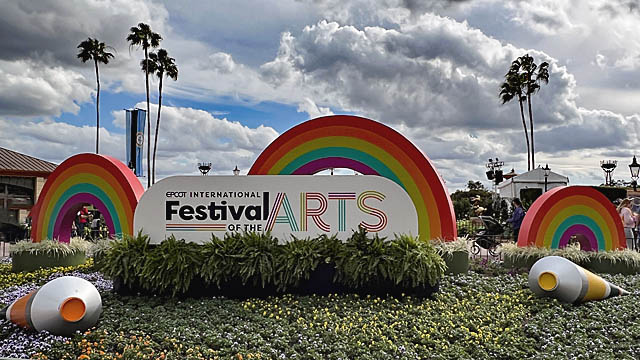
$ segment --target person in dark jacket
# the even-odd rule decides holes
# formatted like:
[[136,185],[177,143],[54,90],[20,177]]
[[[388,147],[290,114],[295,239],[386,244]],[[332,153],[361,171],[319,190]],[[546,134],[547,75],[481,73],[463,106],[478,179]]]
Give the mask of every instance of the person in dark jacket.
[[506,221],[512,225],[514,236],[514,240],[517,241],[518,239],[519,232],[523,219],[526,215],[521,202],[517,197],[512,200],[512,204],[514,208],[512,216]]

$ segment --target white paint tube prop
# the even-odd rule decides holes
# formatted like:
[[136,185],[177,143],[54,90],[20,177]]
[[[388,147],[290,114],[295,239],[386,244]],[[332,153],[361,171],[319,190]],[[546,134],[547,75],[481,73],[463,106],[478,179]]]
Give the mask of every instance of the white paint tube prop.
[[629,294],[626,290],[612,284],[600,277],[562,257],[554,256],[547,256],[537,261],[532,267],[528,276],[528,281],[530,289],[537,295],[553,297],[565,303],[578,303],[593,300],[599,300]]
[[55,335],[70,335],[78,331],[84,331],[94,326],[97,322],[102,310],[102,303],[100,294],[93,284],[86,280],[71,276],[65,276],[50,281],[38,289],[16,300],[4,310],[2,316],[19,326],[39,331],[46,330]]

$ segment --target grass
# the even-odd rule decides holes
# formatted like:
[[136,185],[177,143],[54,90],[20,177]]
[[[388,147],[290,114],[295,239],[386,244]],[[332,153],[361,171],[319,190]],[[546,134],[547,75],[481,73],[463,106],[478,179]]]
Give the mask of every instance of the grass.
[[[21,355],[52,359],[104,359],[115,358],[138,359],[295,359],[386,359],[409,358],[446,359],[503,359],[612,358],[631,359],[640,358],[640,313],[636,310],[640,291],[640,275],[602,275],[606,279],[631,291],[632,295],[578,305],[566,305],[552,299],[534,297],[526,285],[526,274],[485,273],[481,266],[467,274],[443,277],[439,293],[432,299],[421,300],[409,297],[310,296],[287,295],[263,299],[231,300],[222,298],[198,299],[175,299],[162,297],[120,296],[109,291],[102,284],[103,312],[97,328],[70,338],[61,338],[29,333],[3,321],[0,336],[0,356],[11,356],[7,348],[16,337],[23,336]],[[0,290],[0,296],[16,289],[14,285]],[[9,270],[5,267],[0,269],[3,275]]]

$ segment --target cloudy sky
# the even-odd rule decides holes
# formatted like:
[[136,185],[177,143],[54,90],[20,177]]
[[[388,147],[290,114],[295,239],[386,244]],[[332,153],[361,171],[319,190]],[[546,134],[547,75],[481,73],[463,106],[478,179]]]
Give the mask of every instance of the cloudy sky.
[[[425,1],[413,0],[263,0],[169,1],[115,0],[23,1],[0,0],[0,146],[58,163],[78,152],[92,152],[95,148],[95,76],[93,64],[78,61],[76,46],[90,35],[115,48],[115,59],[101,67],[101,152],[125,159],[124,108],[145,107],[144,75],[138,66],[144,51],[129,47],[125,39],[130,27],[144,21],[164,37],[162,44],[179,66],[179,81],[166,80],[164,89],[158,160],[158,175],[195,174],[197,161],[211,161],[216,174],[229,174],[236,164],[245,173],[259,153],[279,134],[308,119],[328,114],[356,114],[382,122],[407,135],[435,164],[451,191],[464,187],[468,180],[484,180],[486,159],[500,157],[507,170],[526,171],[526,147],[517,103],[501,104],[498,98],[500,84],[512,60],[527,53],[550,64],[550,80],[533,99],[536,161],[570,178],[571,184],[598,184],[604,182],[599,160],[616,159],[621,165],[613,177],[629,181],[628,163],[640,147],[640,0]],[[152,80],[151,117],[155,120],[158,80]]]

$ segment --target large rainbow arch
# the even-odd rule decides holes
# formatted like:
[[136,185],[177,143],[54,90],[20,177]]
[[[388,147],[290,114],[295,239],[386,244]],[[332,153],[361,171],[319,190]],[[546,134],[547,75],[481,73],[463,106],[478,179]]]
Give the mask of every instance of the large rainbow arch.
[[572,186],[555,188],[545,193],[535,201],[527,212],[521,226],[517,242],[518,246],[535,246],[555,249],[565,247],[573,235],[581,235],[582,240],[581,245],[583,250],[600,251],[607,251],[615,249],[625,249],[626,243],[622,222],[613,204],[600,192],[588,186]]
[[366,175],[377,175],[385,177],[395,182],[405,189],[412,200],[418,215],[419,236],[423,239],[441,238],[450,241],[457,237],[456,221],[452,203],[443,181],[430,161],[420,150],[401,134],[387,126],[365,118],[345,115],[335,115],[310,120],[294,127],[284,133],[275,140],[262,152],[249,171],[249,175],[285,174],[308,175],[330,168],[348,168]]
[[133,234],[133,215],[139,199],[144,192],[143,186],[130,169],[120,161],[110,156],[86,153],[73,156],[62,162],[48,178],[31,213],[32,219],[31,240],[38,243],[44,239],[56,239],[61,242],[69,242],[71,233],[71,225],[79,209],[85,204],[90,204],[97,208],[104,216],[110,235],[121,234]]

